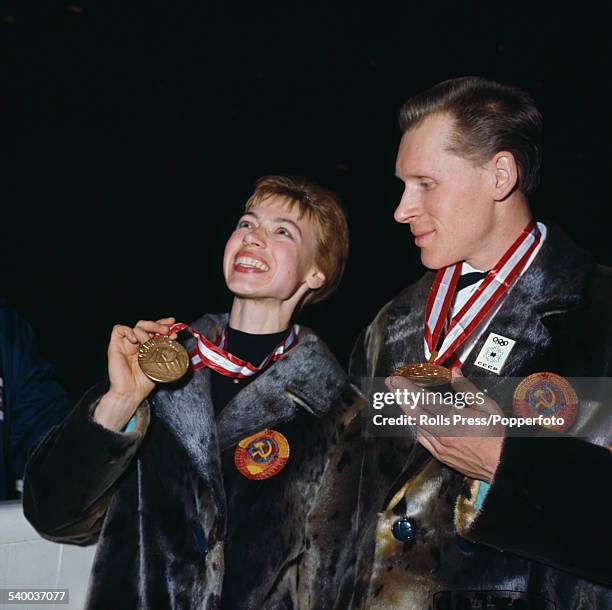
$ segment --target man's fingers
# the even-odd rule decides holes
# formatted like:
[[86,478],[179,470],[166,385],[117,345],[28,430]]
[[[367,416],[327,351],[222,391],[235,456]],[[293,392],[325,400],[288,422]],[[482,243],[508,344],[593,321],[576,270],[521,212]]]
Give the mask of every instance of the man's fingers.
[[493,414],[500,414],[502,411],[498,404],[483,391],[476,386],[467,378],[463,377],[461,370],[457,368],[452,370],[452,377],[451,382],[453,390],[457,393],[461,393],[465,396],[467,394],[472,394],[479,399],[469,406],[478,411]]
[[418,398],[414,399],[416,395],[422,392],[421,388],[404,377],[396,377],[390,376],[385,379],[385,384],[390,391],[395,393],[399,390],[400,395],[398,396],[397,403],[404,412],[410,415],[415,408],[421,403]]
[[451,384],[455,392],[478,392],[479,390],[469,379],[464,377],[462,373],[460,368],[455,368],[451,370],[452,377],[451,380]]
[[385,379],[385,385],[391,390],[399,389],[402,390],[406,389],[411,392],[420,392],[421,388],[417,385],[407,379],[407,378],[399,376],[390,376]]
[[440,395],[426,389],[418,385],[403,377],[386,377],[385,384],[391,391],[400,390],[401,394],[400,396],[399,405],[406,413],[410,414],[416,409],[422,410],[425,414],[432,415],[442,414],[443,415],[450,415],[453,411],[453,405],[441,400]]

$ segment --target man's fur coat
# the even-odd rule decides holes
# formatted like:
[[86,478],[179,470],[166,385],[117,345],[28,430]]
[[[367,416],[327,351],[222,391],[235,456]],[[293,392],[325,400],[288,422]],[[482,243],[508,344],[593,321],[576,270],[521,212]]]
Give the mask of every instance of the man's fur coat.
[[[435,459],[412,438],[368,438],[365,444],[357,528],[358,544],[354,596],[348,607],[391,610],[526,608],[547,610],[612,609],[612,456],[609,447],[612,437],[612,396],[598,391],[607,386],[603,381],[578,391],[581,409],[571,431],[574,438],[560,438],[553,432],[537,438],[505,438],[498,471],[480,509],[475,502],[481,482],[468,479]],[[546,370],[567,377],[610,377],[612,369],[610,332],[612,315],[612,276],[553,227],[534,262],[514,286],[487,330],[483,333],[461,370],[478,385],[478,379],[496,375],[473,365],[490,331],[517,341],[500,374],[505,377],[521,377]],[[367,393],[374,377],[384,378],[403,363],[424,361],[423,336],[425,302],[435,274],[430,272],[384,307],[356,344],[349,371]],[[412,519],[417,532],[413,545],[398,541],[392,534],[393,523],[403,516]],[[501,404],[505,412],[512,414],[512,405]]]

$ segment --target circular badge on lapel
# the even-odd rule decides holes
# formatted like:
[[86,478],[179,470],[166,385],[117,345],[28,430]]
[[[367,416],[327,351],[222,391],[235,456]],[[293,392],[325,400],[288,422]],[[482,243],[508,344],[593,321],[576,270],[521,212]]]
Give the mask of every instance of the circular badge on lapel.
[[541,416],[546,419],[554,417],[562,419],[563,423],[543,425],[552,430],[559,432],[564,432],[571,427],[576,418],[578,411],[579,402],[576,392],[568,381],[555,373],[544,372],[533,374],[524,379],[516,388],[513,395],[513,409],[517,416],[531,418]]
[[265,429],[241,440],[236,447],[234,454],[234,462],[239,472],[247,478],[254,480],[263,480],[274,476],[283,469],[287,462],[290,454],[289,444],[285,436],[279,432],[271,429]]

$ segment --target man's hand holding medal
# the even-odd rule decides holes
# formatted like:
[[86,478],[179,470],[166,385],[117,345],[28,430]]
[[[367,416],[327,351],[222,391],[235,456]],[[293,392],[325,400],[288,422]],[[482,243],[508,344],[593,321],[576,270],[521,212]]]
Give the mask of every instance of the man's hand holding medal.
[[460,369],[454,368],[451,372],[451,389],[458,395],[464,396],[470,394],[484,396],[484,400],[471,406],[467,406],[443,403],[435,400],[434,391],[428,391],[421,386],[395,371],[393,376],[386,379],[385,383],[391,391],[406,390],[409,395],[423,394],[424,399],[412,404],[399,403],[404,412],[416,418],[417,426],[417,441],[422,445],[437,459],[468,477],[491,482],[499,461],[504,435],[504,425],[486,425],[470,426],[462,425],[460,429],[451,423],[453,414],[460,413],[462,417],[482,419],[491,414],[502,414],[502,410],[495,401],[478,390],[478,388],[462,375]]

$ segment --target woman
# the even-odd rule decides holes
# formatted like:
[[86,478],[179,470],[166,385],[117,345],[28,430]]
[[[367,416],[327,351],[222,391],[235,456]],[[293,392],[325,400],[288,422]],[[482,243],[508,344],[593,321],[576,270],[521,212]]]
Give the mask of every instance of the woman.
[[28,462],[23,510],[40,534],[54,541],[82,544],[99,542],[88,592],[88,609],[299,608],[330,608],[340,601],[350,546],[348,532],[357,489],[357,462],[347,444],[360,403],[345,374],[322,342],[309,330],[290,326],[293,314],[301,305],[330,295],[340,281],[347,255],[348,230],[343,213],[332,193],[303,179],[273,176],[261,178],[225,248],[223,267],[226,282],[234,297],[229,315],[204,315],[180,335],[191,355],[194,369],[184,380],[163,388],[144,375],[137,360],[140,347],[158,334],[177,338],[174,318],[140,322],[134,327],[114,326],[108,349],[109,384],[86,395],[65,422],[45,438]]

